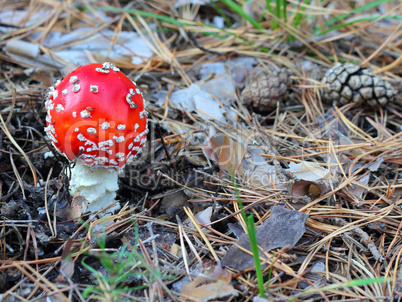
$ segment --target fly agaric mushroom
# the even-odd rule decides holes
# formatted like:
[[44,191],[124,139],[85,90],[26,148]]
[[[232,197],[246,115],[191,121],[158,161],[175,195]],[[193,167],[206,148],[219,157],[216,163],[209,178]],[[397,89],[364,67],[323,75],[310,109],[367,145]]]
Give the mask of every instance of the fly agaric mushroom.
[[[46,122],[47,126],[45,130],[54,147],[70,161],[76,160],[76,164],[71,171],[70,192],[72,196],[82,195],[87,200],[88,204],[84,206],[84,210],[97,211],[111,204],[115,199],[118,186],[118,173],[128,161],[133,160],[142,150],[145,144],[148,131],[147,122],[147,113],[142,95],[136,84],[111,63],[105,62],[85,65],[78,68],[49,89],[45,105],[47,110]],[[110,211],[119,209],[121,205],[117,204]]]

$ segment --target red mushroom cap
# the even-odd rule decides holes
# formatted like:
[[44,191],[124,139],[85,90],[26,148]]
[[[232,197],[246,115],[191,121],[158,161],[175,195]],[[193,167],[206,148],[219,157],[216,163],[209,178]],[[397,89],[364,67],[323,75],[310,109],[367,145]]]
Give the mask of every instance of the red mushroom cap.
[[106,62],[102,65],[98,63],[85,65],[76,69],[53,87],[50,87],[47,97],[46,105],[47,113],[45,131],[56,149],[70,160],[77,158],[82,163],[89,166],[111,168],[121,168],[130,160],[134,159],[142,150],[145,144],[148,131],[147,124],[147,112],[144,106],[144,101],[141,93],[135,84],[117,68],[111,63]]

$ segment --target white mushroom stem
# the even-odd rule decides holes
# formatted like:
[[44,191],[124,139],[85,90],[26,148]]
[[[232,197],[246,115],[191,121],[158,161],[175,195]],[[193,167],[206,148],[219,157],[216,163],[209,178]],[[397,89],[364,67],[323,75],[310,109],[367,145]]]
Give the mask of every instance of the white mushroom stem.
[[[88,203],[87,207],[83,206],[83,212],[87,211],[96,212],[108,206],[115,201],[116,196],[116,192],[118,189],[118,177],[119,171],[113,169],[93,168],[77,163],[71,171],[70,194],[73,196],[81,195],[86,199]],[[117,203],[106,212],[113,212],[120,209],[120,204]]]

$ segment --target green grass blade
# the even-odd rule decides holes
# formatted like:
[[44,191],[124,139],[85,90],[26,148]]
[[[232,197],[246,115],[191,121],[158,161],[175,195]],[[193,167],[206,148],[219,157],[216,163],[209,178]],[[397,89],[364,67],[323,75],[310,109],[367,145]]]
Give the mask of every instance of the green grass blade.
[[282,7],[283,15],[283,19],[286,25],[287,21],[287,2],[286,0],[282,0]]
[[269,270],[268,277],[268,281],[267,285],[266,292],[269,293],[270,286],[269,282],[270,282],[273,269],[273,264],[275,263],[271,263]]
[[238,188],[235,176],[232,169],[231,165],[229,163],[228,167],[231,178],[232,183],[235,189],[235,193],[238,205],[241,212],[242,217],[244,220],[246,224],[247,222],[246,213],[245,213],[243,204],[240,197]]
[[350,13],[344,14],[342,14],[327,21],[326,24],[326,25],[330,25],[336,23],[336,22],[344,19],[356,13],[367,10],[371,8],[373,8],[385,3],[389,2],[393,2],[395,0],[380,0],[376,1],[370,2],[368,4],[361,6],[359,6],[351,10]]
[[234,1],[230,0],[219,0],[223,3],[229,7],[234,11],[240,16],[244,19],[250,22],[255,28],[260,29],[264,29],[259,23],[245,12],[244,12],[242,8],[235,3]]
[[[374,21],[380,17],[377,16],[373,16],[371,17],[367,17],[351,21],[352,22],[349,22],[337,25],[325,30],[320,32],[316,34],[318,36],[323,35],[334,30],[352,25],[352,24],[365,21]],[[389,19],[402,20],[402,16],[386,16],[382,18],[385,19]]]
[[[273,11],[271,5],[271,1],[274,1],[272,0],[266,0],[266,8],[269,12],[272,16],[273,15]],[[274,30],[278,28],[279,27],[276,21],[274,20],[272,20],[272,29],[274,29]]]
[[281,19],[281,6],[282,6],[281,4],[282,0],[276,0],[276,7],[275,14],[278,19]]
[[[297,13],[292,22],[292,24],[296,27],[298,27],[300,25],[301,19],[306,8],[305,6],[300,6],[300,8]],[[305,4],[307,5],[310,1],[309,0],[305,0],[304,3]]]
[[248,235],[253,255],[254,260],[257,279],[259,289],[260,297],[264,297],[265,295],[263,277],[260,260],[259,257],[259,251],[258,246],[255,229],[253,216],[249,215],[251,216],[248,216],[246,221],[247,223]]

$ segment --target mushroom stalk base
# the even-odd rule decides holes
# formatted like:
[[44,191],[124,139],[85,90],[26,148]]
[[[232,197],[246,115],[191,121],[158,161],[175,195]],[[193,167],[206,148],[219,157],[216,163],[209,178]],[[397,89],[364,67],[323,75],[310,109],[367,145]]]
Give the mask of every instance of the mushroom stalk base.
[[[116,192],[118,189],[118,177],[119,171],[113,169],[93,168],[77,163],[71,171],[70,194],[73,196],[84,196],[88,203],[85,211],[96,212],[106,207],[115,201],[116,196]],[[107,210],[107,212],[113,212],[120,209],[120,204],[116,203],[113,207]]]

